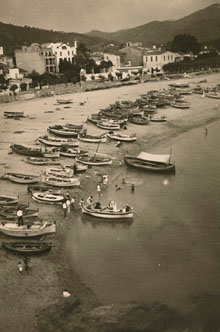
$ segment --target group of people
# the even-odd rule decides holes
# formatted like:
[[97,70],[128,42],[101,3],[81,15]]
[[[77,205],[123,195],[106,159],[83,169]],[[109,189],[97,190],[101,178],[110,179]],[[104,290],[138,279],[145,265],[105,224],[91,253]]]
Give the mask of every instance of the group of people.
[[71,207],[74,211],[75,207],[75,199],[76,199],[75,197],[71,197],[68,191],[67,191],[64,197],[62,205],[64,213],[64,218],[67,218],[67,214],[69,214],[71,210]]

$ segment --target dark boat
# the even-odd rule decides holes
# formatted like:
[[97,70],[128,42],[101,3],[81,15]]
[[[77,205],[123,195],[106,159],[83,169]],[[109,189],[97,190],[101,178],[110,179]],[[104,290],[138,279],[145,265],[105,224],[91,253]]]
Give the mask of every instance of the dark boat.
[[31,157],[35,157],[44,158],[42,157],[49,158],[55,158],[59,157],[59,153],[57,152],[51,151],[47,151],[43,152],[41,148],[36,148],[28,147],[18,144],[13,144],[9,147],[11,148],[13,152],[23,155]]
[[6,205],[17,204],[19,200],[19,197],[11,196],[0,195],[0,205]]
[[17,118],[24,117],[24,112],[22,111],[14,111],[16,112],[10,111],[4,111],[4,116],[8,118]]
[[175,173],[175,165],[170,163],[170,155],[160,155],[150,154],[145,152],[141,152],[137,157],[131,156],[125,156],[124,159],[125,163],[129,166],[139,169],[143,169],[143,170],[161,173]]
[[[15,209],[0,209],[0,215],[4,217],[5,219],[9,219],[13,220],[17,219],[17,210]],[[38,209],[34,209],[26,208],[23,211],[23,218],[30,218],[37,217],[38,215]]]
[[147,117],[139,116],[132,116],[129,121],[134,124],[141,125],[145,125],[149,124],[150,121],[149,120]]
[[8,242],[3,242],[2,245],[4,248],[10,251],[22,254],[36,254],[49,251],[50,249],[51,251],[52,244],[51,242],[47,242],[35,241],[31,242],[27,241],[17,241],[13,242],[12,241]]
[[52,126],[49,126],[47,130],[51,133],[57,136],[66,137],[68,137],[77,138],[78,134],[78,130],[74,129],[72,129],[65,127],[61,125],[56,125]]
[[40,158],[32,157],[28,157],[25,161],[31,164],[38,165],[60,165],[60,163],[51,159],[47,158]]

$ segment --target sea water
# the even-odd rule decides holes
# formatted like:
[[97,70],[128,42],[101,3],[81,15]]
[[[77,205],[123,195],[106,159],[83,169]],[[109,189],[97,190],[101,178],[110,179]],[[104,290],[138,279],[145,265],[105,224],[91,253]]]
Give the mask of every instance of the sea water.
[[[113,198],[121,205],[128,203],[133,206],[135,214],[132,222],[124,222],[107,221],[87,216],[80,217],[74,223],[66,240],[66,249],[70,257],[74,269],[97,296],[102,304],[119,302],[138,301],[148,302],[157,301],[168,305],[179,310],[188,311],[193,306],[194,298],[208,294],[220,294],[220,229],[219,225],[220,207],[220,148],[220,120],[207,125],[208,132],[202,127],[194,129],[162,143],[155,148],[151,153],[168,153],[172,148],[172,160],[176,163],[176,175],[154,174],[126,167],[122,167],[118,175],[109,185],[104,194],[106,201]],[[130,186],[133,182],[135,186],[135,193],[131,191]],[[115,191],[115,183],[120,185],[121,189]],[[126,180],[126,184],[122,184],[122,178]]]

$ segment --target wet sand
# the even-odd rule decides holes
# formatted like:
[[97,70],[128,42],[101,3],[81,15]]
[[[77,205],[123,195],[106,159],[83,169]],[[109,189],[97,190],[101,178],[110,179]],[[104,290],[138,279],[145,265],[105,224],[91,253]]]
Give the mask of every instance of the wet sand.
[[[8,253],[2,249],[1,253],[0,278],[1,288],[0,317],[1,325],[4,331],[38,331],[36,313],[54,303],[63,302],[62,291],[66,288],[80,299],[82,311],[99,305],[96,297],[72,270],[68,261],[68,256],[63,249],[63,244],[70,225],[75,222],[75,217],[80,213],[78,208],[64,221],[62,207],[40,204],[32,200],[27,193],[26,186],[11,183],[7,180],[1,180],[1,194],[19,195],[21,202],[30,202],[30,206],[39,208],[40,219],[46,220],[56,220],[57,226],[56,234],[44,237],[44,240],[52,240],[54,245],[50,253],[36,257],[32,257],[30,261],[30,274],[18,275],[17,264],[21,257]],[[67,105],[56,105],[56,97],[51,97],[23,102],[18,102],[0,105],[0,113],[1,121],[0,126],[1,134],[0,147],[1,151],[0,176],[7,172],[18,172],[32,174],[42,174],[46,167],[30,165],[24,161],[25,156],[10,153],[10,144],[14,143],[30,145],[35,145],[37,136],[46,134],[47,127],[54,124],[79,123],[85,122],[89,114],[98,112],[102,108],[106,107],[117,100],[135,100],[142,94],[150,90],[167,88],[171,81],[143,83],[137,85],[96,91],[64,95],[61,98],[74,98],[74,103],[68,108],[63,107]],[[81,176],[81,187],[69,190],[71,194],[77,196],[77,202],[83,197],[85,198],[96,190],[96,186],[99,181],[99,174],[107,172],[111,183],[116,173],[120,172],[119,164],[123,170],[123,157],[125,153],[136,154],[140,151],[163,153],[169,152],[168,143],[170,138],[197,126],[201,126],[220,118],[220,101],[194,94],[184,98],[192,103],[190,109],[177,109],[170,107],[158,109],[158,115],[165,115],[169,120],[165,123],[152,123],[146,126],[139,126],[128,123],[126,133],[137,133],[138,137],[137,142],[130,144],[123,144],[120,149],[116,147],[114,142],[110,141],[99,146],[99,152],[113,156],[113,165],[105,167],[93,167]],[[4,119],[3,111],[24,111],[26,117],[20,120]],[[201,87],[214,86],[219,82],[220,74],[205,76],[207,83],[201,83]],[[92,134],[104,133],[104,130],[97,128],[94,124],[86,123],[85,128]],[[181,79],[177,82],[190,82],[192,87],[204,77],[199,77]],[[95,151],[98,145],[80,143],[80,147]],[[60,158],[63,165],[71,164],[71,158]],[[2,233],[0,241],[9,240]],[[78,104],[86,100],[84,107]]]

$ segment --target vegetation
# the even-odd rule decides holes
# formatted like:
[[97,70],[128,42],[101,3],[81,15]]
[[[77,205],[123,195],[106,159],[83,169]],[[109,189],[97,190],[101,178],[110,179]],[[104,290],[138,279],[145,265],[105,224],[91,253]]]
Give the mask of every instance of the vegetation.
[[177,35],[176,35],[171,43],[170,47],[170,51],[174,52],[178,52],[187,53],[191,52],[194,54],[198,54],[200,50],[201,46],[197,41],[195,36],[193,36],[189,34],[179,34]]

